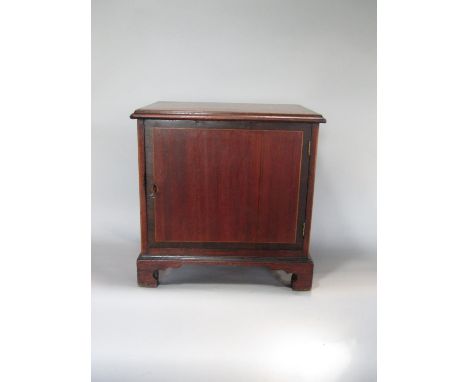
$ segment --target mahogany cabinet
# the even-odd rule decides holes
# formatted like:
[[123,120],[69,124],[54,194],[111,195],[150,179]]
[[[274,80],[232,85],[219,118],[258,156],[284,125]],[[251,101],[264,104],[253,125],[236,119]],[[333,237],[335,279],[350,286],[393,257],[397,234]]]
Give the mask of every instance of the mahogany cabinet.
[[293,290],[310,290],[312,282],[313,264],[308,252],[310,235],[317,143],[319,124],[326,121],[321,115],[297,105],[234,104],[205,103],[158,102],[136,110],[130,117],[137,119],[138,135],[141,235],[141,252],[137,260],[138,285],[154,287],[158,286],[158,270],[192,264],[262,266],[291,273]]

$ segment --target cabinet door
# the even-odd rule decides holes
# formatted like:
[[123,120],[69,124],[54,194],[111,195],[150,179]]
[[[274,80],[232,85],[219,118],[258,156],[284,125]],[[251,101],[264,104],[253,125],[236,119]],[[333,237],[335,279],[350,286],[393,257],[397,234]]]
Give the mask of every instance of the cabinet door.
[[299,123],[286,125],[283,130],[266,123],[245,123],[209,122],[199,123],[182,121],[174,123],[154,122],[145,128],[148,235],[150,247],[264,248],[298,249],[302,246],[309,161],[308,149],[311,129]]

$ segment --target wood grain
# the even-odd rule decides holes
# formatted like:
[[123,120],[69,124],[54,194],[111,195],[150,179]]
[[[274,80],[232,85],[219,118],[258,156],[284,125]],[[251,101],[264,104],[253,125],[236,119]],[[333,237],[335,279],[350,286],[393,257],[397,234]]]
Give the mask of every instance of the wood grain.
[[142,251],[146,252],[148,249],[147,226],[147,207],[146,202],[145,179],[146,174],[145,159],[146,154],[145,149],[145,144],[144,121],[142,120],[138,120],[137,127],[138,149],[138,169],[139,179],[140,213],[141,246]]
[[159,270],[164,270],[170,268],[178,268],[185,264],[192,264],[234,266],[265,267],[274,270],[282,270],[292,274],[291,279],[291,289],[298,291],[307,291],[311,289],[312,285],[313,272],[314,264],[311,259],[307,257],[291,258],[286,260],[273,257],[263,257],[249,258],[234,256],[227,258],[222,258],[198,256],[149,256],[141,254],[137,260],[137,269],[138,285],[146,287],[156,287],[160,284],[159,275]]
[[231,242],[254,243],[296,243],[303,136],[302,131],[221,130],[191,129],[154,129],[152,134],[153,144],[153,178],[158,190],[154,203],[155,240],[159,242]]
[[158,270],[190,264],[260,266],[292,273],[291,286],[294,290],[310,290],[314,265],[309,254],[310,234],[316,167],[319,124],[326,121],[321,115],[297,105],[222,104],[210,103],[177,103],[159,102],[135,111],[131,118],[138,118],[138,153],[141,237],[141,253],[137,261],[138,285],[156,287],[159,281]]
[[326,122],[322,115],[298,105],[272,104],[254,104],[232,103],[170,102],[160,101],[135,110],[132,114],[130,118],[171,119],[212,120],[251,120],[290,121],[319,122]]
[[315,124],[312,128],[311,151],[311,157],[309,169],[308,188],[305,225],[303,246],[304,254],[308,255],[311,234],[312,220],[313,201],[315,184],[316,164],[317,160],[317,150],[319,129],[319,125]]

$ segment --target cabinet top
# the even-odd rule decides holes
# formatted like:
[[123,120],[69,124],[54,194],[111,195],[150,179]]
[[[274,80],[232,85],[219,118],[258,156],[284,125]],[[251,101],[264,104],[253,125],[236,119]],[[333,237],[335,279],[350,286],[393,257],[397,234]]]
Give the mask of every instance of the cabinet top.
[[178,102],[172,102],[160,101],[155,103],[145,106],[134,111],[130,118],[135,119],[180,119],[203,120],[255,120],[278,121],[297,121],[323,123],[326,122],[322,115],[299,105],[291,104],[261,104],[239,103]]

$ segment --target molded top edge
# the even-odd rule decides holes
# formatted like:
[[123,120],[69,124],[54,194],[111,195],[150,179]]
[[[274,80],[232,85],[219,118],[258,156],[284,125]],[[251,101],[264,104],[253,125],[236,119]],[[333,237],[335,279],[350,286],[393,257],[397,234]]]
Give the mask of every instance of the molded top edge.
[[181,119],[204,120],[268,120],[299,121],[323,123],[326,122],[322,115],[299,105],[291,104],[262,104],[240,103],[185,102],[172,102],[161,101],[145,106],[134,111],[130,118],[135,119],[139,118],[148,119]]

